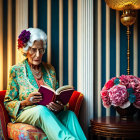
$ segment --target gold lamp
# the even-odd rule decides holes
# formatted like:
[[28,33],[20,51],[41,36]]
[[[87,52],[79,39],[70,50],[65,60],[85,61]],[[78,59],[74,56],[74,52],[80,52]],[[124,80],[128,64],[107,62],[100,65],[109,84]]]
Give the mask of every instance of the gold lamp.
[[140,9],[140,0],[105,0],[109,7],[116,10],[123,11],[123,14],[121,16],[121,23],[125,26],[127,27],[127,36],[128,42],[127,55],[128,65],[127,72],[129,76],[130,73],[130,46],[129,48],[130,33],[129,26],[133,25],[135,23],[136,19],[136,10],[139,9]]

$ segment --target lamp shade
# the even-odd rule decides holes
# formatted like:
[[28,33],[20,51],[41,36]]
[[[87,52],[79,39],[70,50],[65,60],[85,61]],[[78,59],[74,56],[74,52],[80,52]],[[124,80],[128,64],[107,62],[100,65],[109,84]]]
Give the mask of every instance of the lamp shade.
[[116,10],[125,10],[125,9],[127,10],[130,9],[128,10],[133,9],[140,9],[140,0],[105,0],[109,7]]

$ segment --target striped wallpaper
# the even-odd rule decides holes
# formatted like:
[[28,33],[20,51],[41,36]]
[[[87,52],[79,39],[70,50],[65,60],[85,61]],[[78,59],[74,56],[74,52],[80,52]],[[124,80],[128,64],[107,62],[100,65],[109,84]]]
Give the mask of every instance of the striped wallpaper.
[[1,82],[1,89],[6,89],[8,77],[8,70],[10,66],[21,61],[24,58],[17,49],[17,37],[21,31],[21,30],[25,29],[29,27],[37,27],[45,31],[48,35],[48,49],[43,57],[43,61],[50,63],[56,68],[57,78],[61,84],[59,85],[63,85],[69,84],[73,85],[77,90],[77,84],[76,86],[77,80],[77,1],[65,0],[63,3],[63,0],[40,0],[42,1],[34,0],[1,0],[1,13],[0,11],[1,17],[1,41],[1,56],[1,68],[5,71],[0,73],[3,80]]
[[[86,134],[89,123],[89,120],[94,117],[116,115],[116,113],[113,108],[105,109],[102,105],[100,94],[100,90],[109,79],[114,76],[118,76],[122,74],[127,74],[127,43],[126,28],[120,22],[120,18],[121,12],[110,9],[106,4],[104,0],[0,0],[0,79],[0,90],[6,89],[8,78],[8,72],[10,66],[19,62],[24,58],[17,49],[17,38],[22,29],[30,27],[37,27],[43,29],[48,35],[47,51],[43,57],[43,61],[50,63],[55,67],[60,86],[68,84],[74,85],[75,89],[84,94],[84,99],[81,110],[79,120]],[[134,26],[130,28],[131,32],[130,43],[130,73],[140,77],[140,11],[137,11],[137,21]]]
[[[97,102],[95,102],[95,117],[100,116],[105,116],[116,115],[116,114],[115,110],[111,107],[110,109],[106,109],[102,106],[100,94],[101,89],[104,85],[111,77],[118,76],[123,74],[127,75],[127,42],[126,27],[121,24],[120,21],[121,12],[110,9],[106,4],[104,0],[97,0],[99,1],[95,1],[95,46],[94,44],[95,51],[95,59],[96,57],[95,64],[96,68],[95,75],[95,87],[96,96]],[[139,43],[140,37],[140,28],[139,24],[140,26],[140,11],[137,11],[137,20],[134,26],[131,26],[130,29],[131,33],[130,38],[130,74],[138,76],[140,76],[140,41]]]

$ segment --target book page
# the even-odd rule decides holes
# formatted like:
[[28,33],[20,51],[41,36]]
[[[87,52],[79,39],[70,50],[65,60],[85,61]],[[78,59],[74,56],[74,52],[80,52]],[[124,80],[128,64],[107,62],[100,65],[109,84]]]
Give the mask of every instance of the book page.
[[62,92],[60,91],[63,91],[69,89],[73,89],[73,86],[67,85],[60,87],[56,90],[55,94],[58,95]]
[[74,91],[74,90],[72,87],[71,89],[67,89],[60,91],[60,94],[58,95],[56,95],[56,99],[54,100],[59,101],[64,105],[66,105],[70,99]]

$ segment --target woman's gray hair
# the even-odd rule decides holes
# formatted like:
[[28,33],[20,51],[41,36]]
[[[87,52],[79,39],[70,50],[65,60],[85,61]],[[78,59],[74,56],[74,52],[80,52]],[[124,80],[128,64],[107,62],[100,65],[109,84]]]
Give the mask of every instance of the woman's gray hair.
[[46,49],[47,45],[47,37],[46,33],[42,30],[38,28],[29,28],[25,30],[28,31],[32,34],[30,34],[30,38],[26,44],[25,48],[24,46],[22,50],[22,51],[25,56],[26,56],[27,52],[30,46],[31,47],[32,47],[35,41],[39,41],[42,40],[43,42],[43,48]]

